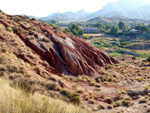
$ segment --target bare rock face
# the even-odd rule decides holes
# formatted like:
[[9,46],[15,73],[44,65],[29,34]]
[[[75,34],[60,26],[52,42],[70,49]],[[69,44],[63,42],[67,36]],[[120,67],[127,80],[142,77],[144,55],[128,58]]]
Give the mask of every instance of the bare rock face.
[[[27,47],[31,48],[33,52],[40,56],[41,59],[49,64],[49,66],[45,66],[53,73],[62,74],[75,75],[75,76],[79,75],[83,75],[83,74],[95,77],[99,75],[100,71],[100,67],[104,66],[108,64],[114,64],[118,63],[118,61],[111,57],[106,53],[103,52],[90,44],[86,42],[82,39],[78,37],[65,32],[66,31],[61,31],[60,29],[50,26],[46,24],[24,16],[25,17],[19,16],[13,16],[7,15],[3,13],[4,17],[3,19],[0,19],[0,24],[2,24],[6,29],[9,28],[13,29],[13,33],[17,35],[25,44]],[[24,59],[29,62],[30,60],[26,59],[21,56],[19,57]],[[14,53],[15,51],[17,55],[20,52],[14,50]],[[5,35],[3,38],[6,39]]]

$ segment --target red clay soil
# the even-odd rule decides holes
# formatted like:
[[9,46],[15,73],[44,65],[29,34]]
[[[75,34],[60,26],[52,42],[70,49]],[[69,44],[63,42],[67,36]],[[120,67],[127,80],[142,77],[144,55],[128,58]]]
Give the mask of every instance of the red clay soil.
[[[33,50],[36,54],[40,56],[43,61],[48,63],[49,65],[50,66],[46,65],[50,72],[57,74],[64,74],[77,76],[78,75],[88,75],[94,77],[98,76],[100,73],[100,67],[104,66],[108,64],[115,64],[119,62],[115,59],[109,56],[108,54],[101,51],[95,47],[90,44],[86,42],[82,39],[78,37],[65,32],[53,27],[46,24],[33,19],[31,19],[25,16],[12,16],[1,12],[1,14],[6,18],[1,18],[0,20],[0,24],[2,24],[7,28],[9,27],[13,29],[15,28],[14,33],[16,33],[26,45],[27,46]],[[17,56],[26,61],[35,64],[31,60],[22,56],[17,52],[19,51],[14,51]],[[51,41],[48,43],[44,41],[43,42],[43,37],[49,40]],[[4,36],[0,36],[1,39],[6,39],[6,37]],[[33,37],[33,39],[28,39],[28,35]],[[24,33],[27,32],[29,33]]]

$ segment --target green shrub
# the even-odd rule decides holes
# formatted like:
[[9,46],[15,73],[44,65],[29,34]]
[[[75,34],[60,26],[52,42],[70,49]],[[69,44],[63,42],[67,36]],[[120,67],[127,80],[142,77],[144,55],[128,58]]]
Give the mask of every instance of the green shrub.
[[37,74],[42,75],[42,71],[40,67],[34,67],[34,71],[35,70]]
[[114,107],[117,107],[122,106],[122,100],[118,101],[117,100],[114,104]]
[[50,39],[49,39],[45,37],[40,40],[48,43],[50,42]]
[[105,99],[105,102],[109,103],[107,104],[112,104],[113,103],[113,99],[109,97]]
[[90,86],[95,86],[96,84],[95,80],[91,80],[90,82]]
[[12,29],[15,34],[16,32],[16,34],[20,32],[21,30],[21,29],[17,27],[13,27]]
[[140,99],[142,100],[139,100],[139,103],[143,104],[141,103],[147,103],[147,100],[145,99]]
[[50,90],[60,91],[61,89],[60,85],[56,82],[52,82],[50,81],[46,83],[46,87],[49,91]]
[[106,65],[105,68],[107,70],[112,69],[112,66],[110,65]]
[[109,105],[108,104],[107,109],[112,109],[113,107],[113,105]]
[[18,72],[18,70],[19,70],[17,66],[13,65],[6,65],[8,71],[12,73],[14,72]]
[[136,60],[136,57],[134,56],[133,55],[132,60]]
[[31,18],[31,20],[35,21],[36,19],[35,18]]
[[98,107],[99,110],[103,109],[107,109],[106,108],[105,106],[100,104]]
[[84,90],[83,89],[79,89],[78,88],[77,93],[81,93],[80,94],[84,92]]
[[48,24],[54,28],[52,29],[60,29],[60,27],[54,24],[50,23]]
[[2,55],[1,57],[0,55],[0,64],[3,64],[5,60]]
[[75,93],[73,93],[67,90],[68,89],[63,89],[62,91],[61,89],[61,94],[62,94],[70,99],[71,102],[78,105],[81,103],[81,99],[79,94]]
[[127,59],[123,58],[120,60],[124,61]]
[[95,100],[94,99],[90,99],[89,102],[91,104],[95,104]]
[[33,89],[33,87],[28,80],[21,78],[14,80],[13,85],[14,83],[15,87],[17,87],[26,92],[27,93],[34,93],[35,89]]
[[129,107],[130,106],[134,104],[129,100],[122,100],[122,105],[125,106]]
[[96,82],[100,83],[98,82],[104,82],[109,80],[105,77],[100,76],[96,78]]
[[94,88],[95,91],[100,91],[102,89],[100,88]]
[[94,86],[99,88],[103,86],[100,84],[97,84]]
[[76,105],[79,105],[81,103],[81,99],[80,96],[76,96],[72,98],[71,101],[73,103]]
[[13,31],[11,27],[7,27],[6,30],[10,32],[12,32]]
[[79,94],[75,93],[73,93],[67,90],[68,89],[64,89],[60,91],[62,92],[61,93],[65,96],[71,98],[75,96],[79,96]]
[[90,38],[87,36],[83,36],[83,39],[88,40]]
[[3,67],[0,67],[0,71],[7,71],[7,68],[5,66],[1,66]]
[[149,85],[146,85],[146,88],[145,88],[148,92],[149,88]]

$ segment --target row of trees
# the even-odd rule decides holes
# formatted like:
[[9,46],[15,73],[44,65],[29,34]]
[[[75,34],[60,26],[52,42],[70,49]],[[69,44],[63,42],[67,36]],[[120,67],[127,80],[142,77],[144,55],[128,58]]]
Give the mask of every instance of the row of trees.
[[[103,25],[102,23],[98,23],[90,25],[90,27],[95,27],[99,29],[99,32],[104,32],[115,36],[122,35],[135,36],[136,34],[129,31],[129,28],[127,28],[125,23],[121,21],[117,24],[119,25],[113,26],[110,24]],[[84,31],[81,29],[80,29],[78,25],[74,23],[70,23],[68,27],[69,28],[64,29],[67,31],[75,35],[76,35],[80,36],[84,34]],[[140,33],[144,33],[148,31],[149,31],[150,27],[150,25],[146,26],[142,25],[138,25],[133,28],[138,31]]]
[[80,36],[84,34],[84,32],[81,28],[80,29],[78,25],[74,23],[70,23],[68,27],[69,28],[64,29],[67,31],[75,35],[76,35]]
[[[134,36],[137,34],[135,33],[130,32],[130,29],[134,29],[138,31],[137,35],[139,33],[143,33],[148,32],[150,28],[150,23],[148,26],[144,26],[144,24],[140,25],[137,25],[133,23],[130,27],[128,25],[126,28],[126,24],[124,22],[120,21],[117,26],[116,24],[115,26],[110,24],[105,24],[105,25],[101,23],[89,24],[84,25],[84,24],[79,23],[75,24],[77,23],[71,23],[68,25],[64,25],[67,26],[68,26],[65,30],[75,35],[76,35],[80,36],[84,34],[84,31],[78,26],[89,27],[94,27],[98,28],[99,32],[102,32],[110,34],[116,36],[121,35],[125,35]],[[57,25],[60,26],[64,24],[61,24],[56,20],[49,20],[45,22],[55,25],[59,24],[61,25]]]
[[[127,30],[126,25],[124,22],[120,21],[117,26],[111,26],[110,31],[106,33],[110,33],[109,34],[117,36],[118,35],[125,35],[134,36],[140,33],[145,33],[149,31],[150,27],[150,25],[146,26],[142,25],[138,25],[133,28],[131,28],[136,30],[138,31],[134,33],[129,31],[131,30],[128,28]],[[120,30],[122,31],[119,31]]]

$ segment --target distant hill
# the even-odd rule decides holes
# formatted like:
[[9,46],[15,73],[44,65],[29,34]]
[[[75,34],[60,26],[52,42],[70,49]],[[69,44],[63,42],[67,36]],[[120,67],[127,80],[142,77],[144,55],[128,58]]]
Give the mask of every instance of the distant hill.
[[103,8],[95,12],[88,16],[88,18],[99,16],[104,16],[109,17],[118,15],[127,16],[128,16],[128,12],[134,10],[143,6],[147,4],[148,3],[141,1],[143,0],[118,0],[118,1],[114,3],[110,3],[106,4]]
[[127,17],[121,16],[115,16],[111,17],[97,17],[90,19],[84,23],[99,23],[100,22],[104,24],[111,23],[113,25],[119,23],[119,21],[123,21],[124,22],[128,25],[130,25],[132,23],[137,23],[135,24],[142,23],[149,24],[150,22],[150,20],[136,19],[132,19]]
[[150,4],[145,6],[144,6],[129,12],[128,13],[129,16],[133,18],[137,18],[146,19],[150,19]]
[[74,13],[75,12],[70,11],[63,13],[54,13],[46,17],[39,19],[46,19],[50,20],[53,19],[63,21],[72,21],[87,20],[92,18],[101,16],[102,17],[106,17],[121,16],[132,18],[145,19],[150,19],[150,5],[146,5],[149,3],[142,1],[144,0],[117,0],[119,1],[106,4],[104,7],[97,11],[93,13],[90,13],[83,10],[83,9],[79,11]]
[[87,12],[82,9],[82,10],[79,11],[74,13],[75,12],[70,11],[63,13],[54,13],[46,17],[40,18],[41,19],[49,19],[62,20],[62,21],[67,20],[77,20],[85,18],[92,13]]

